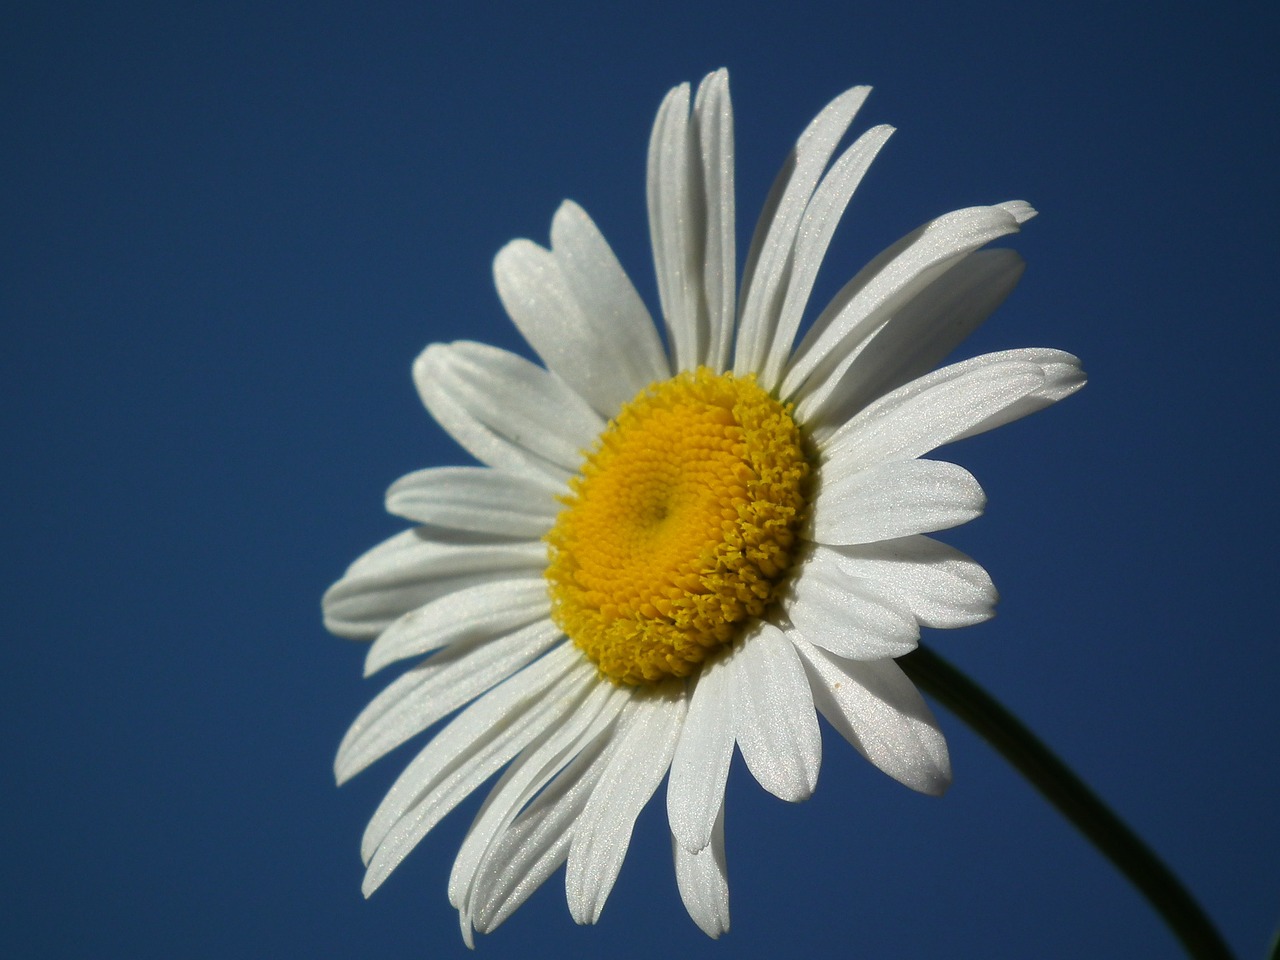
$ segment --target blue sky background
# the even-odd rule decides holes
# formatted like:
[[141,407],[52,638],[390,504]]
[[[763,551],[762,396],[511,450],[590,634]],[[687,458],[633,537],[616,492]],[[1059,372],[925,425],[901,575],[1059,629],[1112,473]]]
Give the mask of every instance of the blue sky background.
[[[1023,717],[1150,841],[1198,895],[1241,957],[1260,957],[1280,916],[1280,700],[1276,616],[1276,522],[1277,194],[1278,30],[1267,4],[792,3],[777,4],[301,4],[10,4],[0,20],[0,291],[4,662],[1,674],[0,954],[17,957],[463,957],[444,885],[475,803],[449,817],[371,901],[360,899],[359,833],[410,751],[403,750],[337,791],[329,764],[344,728],[385,680],[360,680],[362,649],[322,632],[318,596],[358,552],[399,528],[380,508],[385,485],[410,469],[464,460],[417,404],[408,364],[428,341],[468,337],[518,347],[490,282],[491,256],[515,235],[545,241],[555,205],[570,196],[593,213],[651,306],[656,302],[644,215],[644,152],[655,107],[669,86],[728,65],[737,115],[739,232],[744,243],[769,182],[796,135],[828,98],[858,82],[877,86],[856,127],[889,121],[900,127],[856,196],[821,279],[828,295],[874,252],[925,220],[957,207],[1024,197],[1043,211],[1013,242],[1030,263],[1020,288],[963,353],[1043,344],[1077,352],[1092,377],[1087,391],[1049,412],[949,450],[989,491],[987,516],[947,537],[987,565],[1004,595],[990,624],[926,637]],[[957,780],[944,800],[919,797],[887,780],[831,735],[816,797],[796,807],[772,799],[735,765],[727,819],[734,930],[716,944],[695,930],[677,899],[661,802],[643,814],[619,883],[596,929],[572,925],[559,874],[478,950],[486,957],[981,957],[1175,957],[1178,948],[1137,894],[983,744],[945,713]]]

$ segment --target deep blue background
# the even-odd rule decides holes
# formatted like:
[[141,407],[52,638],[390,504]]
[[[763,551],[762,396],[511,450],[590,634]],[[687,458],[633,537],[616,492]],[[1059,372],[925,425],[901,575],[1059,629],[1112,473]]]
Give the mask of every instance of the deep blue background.
[[[318,595],[357,553],[398,527],[379,507],[384,486],[410,469],[464,459],[418,407],[408,364],[427,341],[467,337],[516,346],[490,281],[491,256],[514,235],[545,241],[554,206],[568,195],[593,213],[651,306],[655,301],[644,214],[644,152],[655,107],[669,86],[727,64],[737,113],[739,229],[744,241],[776,167],[801,128],[831,96],[858,82],[878,87],[858,122],[900,126],[855,199],[819,290],[829,294],[871,254],[925,219],[964,205],[1025,197],[1043,212],[1014,243],[1031,265],[1021,287],[965,352],[1044,344],[1079,353],[1092,377],[1087,391],[1049,412],[949,451],[981,478],[991,500],[986,517],[948,537],[988,566],[1005,596],[996,621],[927,638],[1020,713],[1153,844],[1200,897],[1242,957],[1259,957],[1280,914],[1280,772],[1276,596],[1277,130],[1279,33],[1264,4],[810,3],[777,4],[456,5],[10,4],[0,23],[0,281],[4,611],[0,954],[18,957],[462,957],[444,881],[475,803],[448,819],[369,903],[360,898],[359,832],[408,751],[334,790],[329,762],[346,725],[384,680],[360,680],[361,649],[321,631]],[[831,737],[816,798],[794,808],[763,794],[739,764],[730,778],[728,828],[734,930],[714,945],[687,920],[676,894],[661,803],[643,815],[620,881],[597,929],[573,927],[559,875],[479,949],[483,956],[738,957],[1174,957],[1178,949],[1137,895],[982,743],[946,714],[957,782],[941,802],[892,784]]]

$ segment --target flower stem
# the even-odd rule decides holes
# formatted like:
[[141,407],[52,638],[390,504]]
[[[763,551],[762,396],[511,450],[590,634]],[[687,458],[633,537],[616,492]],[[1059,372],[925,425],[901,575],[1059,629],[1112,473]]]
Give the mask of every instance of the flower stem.
[[1161,860],[1060,760],[1012,714],[972,680],[933,651],[922,647],[897,661],[916,684],[956,714],[1018,770],[1124,874],[1158,912],[1192,958],[1199,960],[1231,960],[1232,954],[1205,913]]

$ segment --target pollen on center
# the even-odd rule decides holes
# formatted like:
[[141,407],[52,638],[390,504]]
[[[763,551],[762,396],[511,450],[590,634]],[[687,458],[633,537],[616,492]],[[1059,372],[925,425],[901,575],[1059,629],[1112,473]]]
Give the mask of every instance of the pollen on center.
[[640,685],[688,675],[714,650],[733,641],[749,620],[765,613],[792,560],[796,537],[806,511],[805,489],[809,466],[790,408],[773,398],[751,378],[699,369],[647,387],[612,420],[586,460],[547,539],[551,550],[547,573],[554,620],[609,679],[621,684]]

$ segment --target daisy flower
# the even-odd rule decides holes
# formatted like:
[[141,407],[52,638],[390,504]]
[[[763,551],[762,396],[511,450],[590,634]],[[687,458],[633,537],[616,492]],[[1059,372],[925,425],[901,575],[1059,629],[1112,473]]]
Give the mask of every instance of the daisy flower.
[[365,673],[426,654],[370,702],[345,735],[335,763],[339,783],[453,713],[392,785],[363,835],[367,896],[459,802],[497,776],[457,855],[447,889],[466,939],[496,927],[563,863],[569,911],[579,924],[596,921],[619,873],[637,816],[664,779],[677,885],[692,920],[713,938],[730,926],[723,825],[726,779],[735,745],[757,782],[776,797],[799,802],[814,790],[821,760],[819,713],[872,764],[913,790],[940,795],[951,781],[946,744],[928,707],[893,659],[916,648],[921,627],[956,628],[990,618],[997,593],[984,569],[963,553],[924,535],[972,520],[984,507],[984,492],[966,469],[924,455],[1057,402],[1085,383],[1077,358],[1053,349],[1014,349],[932,369],[1009,295],[1023,269],[1017,253],[986,247],[1035,215],[1021,200],[954,211],[911,231],[857,272],[796,342],[819,266],[848,201],[893,128],[876,126],[835,154],[869,88],[855,87],[833,100],[804,130],[774,183],[736,281],[733,119],[725,70],[670,91],[659,109],[647,154],[648,214],[666,342],[606,241],[582,208],[566,201],[552,219],[550,248],[517,239],[497,254],[494,269],[500,299],[543,366],[492,346],[463,341],[427,346],[412,371],[426,409],[483,466],[435,467],[403,476],[387,492],[388,511],[418,524],[360,556],[323,599],[326,627],[340,636],[370,640]]

